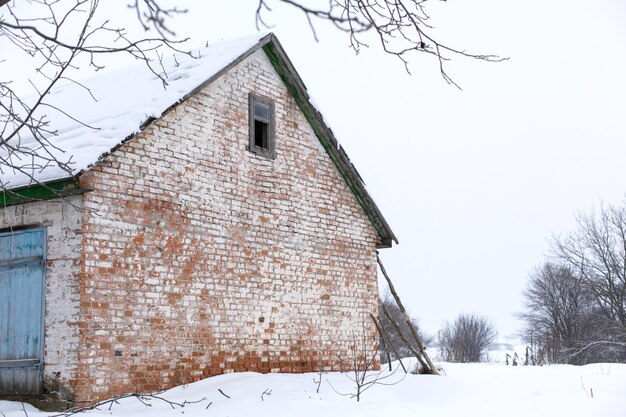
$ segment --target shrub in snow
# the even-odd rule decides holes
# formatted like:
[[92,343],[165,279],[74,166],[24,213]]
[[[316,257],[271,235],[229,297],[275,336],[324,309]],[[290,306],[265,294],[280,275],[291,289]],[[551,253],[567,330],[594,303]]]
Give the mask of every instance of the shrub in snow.
[[485,317],[472,314],[461,314],[451,323],[446,323],[445,327],[440,331],[438,336],[439,348],[442,360],[449,362],[480,362],[485,356],[487,347],[496,339],[497,332],[493,323]]

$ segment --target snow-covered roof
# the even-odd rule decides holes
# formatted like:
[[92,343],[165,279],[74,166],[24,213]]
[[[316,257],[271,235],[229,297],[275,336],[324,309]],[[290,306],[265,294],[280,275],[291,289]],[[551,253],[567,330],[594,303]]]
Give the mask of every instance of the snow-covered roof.
[[[130,136],[140,131],[140,127],[147,119],[159,117],[169,108],[255,46],[267,34],[259,34],[235,40],[225,41],[210,45],[193,53],[197,60],[187,56],[167,57],[162,61],[167,86],[143,64],[115,71],[99,74],[93,79],[81,80],[79,84],[75,82],[65,82],[52,89],[45,101],[51,105],[43,108],[40,114],[45,114],[56,134],[48,138],[51,145],[47,147],[61,161],[71,161],[70,167],[74,176],[97,162],[99,158]],[[25,173],[2,166],[2,183],[5,188],[10,189],[70,177],[69,173],[54,164],[39,170],[33,170],[30,177]],[[41,147],[28,132],[22,132],[21,146]],[[52,108],[62,109],[69,117]],[[6,150],[2,147],[1,152],[6,155]]]

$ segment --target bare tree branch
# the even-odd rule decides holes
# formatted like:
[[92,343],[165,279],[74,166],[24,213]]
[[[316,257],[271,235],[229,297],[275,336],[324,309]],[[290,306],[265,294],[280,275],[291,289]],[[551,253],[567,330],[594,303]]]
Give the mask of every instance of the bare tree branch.
[[[18,87],[10,80],[0,80],[0,174],[19,173],[29,179],[31,183],[37,183],[36,174],[49,167],[57,167],[72,176],[72,155],[64,155],[63,150],[53,145],[50,139],[59,134],[49,116],[51,112],[83,124],[64,109],[50,102],[50,92],[62,81],[78,82],[74,79],[78,69],[92,68],[97,71],[104,67],[97,59],[102,55],[125,54],[144,63],[148,69],[165,84],[165,75],[157,58],[160,50],[164,49],[189,54],[178,46],[186,40],[176,40],[167,25],[170,18],[185,11],[174,8],[168,9],[161,7],[157,0],[137,0],[128,7],[135,10],[140,28],[157,36],[130,36],[124,27],[112,26],[109,19],[100,15],[100,0],[34,0],[27,3],[4,0],[0,2],[0,40],[5,40],[8,46],[28,54],[35,63],[34,72],[28,80],[32,88],[32,93],[25,92],[23,87]],[[0,188],[7,189],[4,178],[0,178]]]
[[[455,56],[460,56],[490,62],[500,62],[509,58],[488,54],[476,54],[452,47],[439,41],[431,34],[434,28],[429,24],[429,16],[426,9],[427,0],[329,0],[325,8],[313,8],[303,1],[289,0],[275,0],[275,2],[285,4],[294,8],[305,16],[316,40],[317,35],[313,25],[314,20],[330,22],[339,30],[347,33],[353,50],[357,53],[364,47],[369,46],[362,41],[364,32],[373,31],[377,36],[379,44],[385,52],[398,58],[409,73],[408,58],[411,54],[430,54],[438,61],[440,73],[446,82],[460,89],[460,87],[446,71],[445,62]],[[262,26],[269,27],[264,18],[265,13],[272,11],[270,4],[272,0],[259,0],[256,13],[257,27]]]
[[565,351],[568,352],[569,350],[569,356],[574,357],[589,349],[599,345],[602,345],[611,347],[626,348],[626,342],[608,341],[603,340],[591,342],[580,348],[575,350],[571,349]]
[[66,417],[86,412],[92,410],[99,410],[104,406],[108,406],[107,411],[111,410],[114,404],[119,404],[119,401],[128,398],[135,398],[146,407],[152,407],[151,400],[158,400],[167,404],[173,409],[179,408],[183,408],[188,404],[196,404],[205,401],[206,398],[190,401],[185,400],[184,402],[180,403],[170,400],[161,396],[164,391],[161,391],[153,393],[132,393],[121,395],[89,405],[72,408],[58,414],[53,415],[52,417]]

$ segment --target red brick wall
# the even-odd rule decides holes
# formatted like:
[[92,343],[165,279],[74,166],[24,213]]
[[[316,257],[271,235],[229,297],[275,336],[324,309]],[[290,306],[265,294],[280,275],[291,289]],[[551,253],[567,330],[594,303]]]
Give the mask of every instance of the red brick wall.
[[[155,390],[230,371],[291,372],[339,369],[351,356],[353,343],[364,330],[369,347],[375,346],[375,332],[368,315],[377,309],[377,274],[375,254],[378,236],[262,51],[257,52],[114,152],[81,178],[82,185],[95,191],[85,194],[83,221],[84,268],[81,281],[79,369],[71,385],[79,400],[90,400],[130,391]],[[276,108],[276,160],[269,160],[245,150],[248,144],[248,92],[274,99]]]

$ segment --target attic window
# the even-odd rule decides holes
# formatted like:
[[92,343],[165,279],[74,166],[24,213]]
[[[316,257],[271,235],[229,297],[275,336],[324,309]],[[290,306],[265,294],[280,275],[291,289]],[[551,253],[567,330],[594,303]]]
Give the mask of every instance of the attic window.
[[274,151],[274,139],[275,127],[274,104],[272,101],[250,93],[249,100],[249,150],[254,153],[264,156],[271,159],[275,158]]

